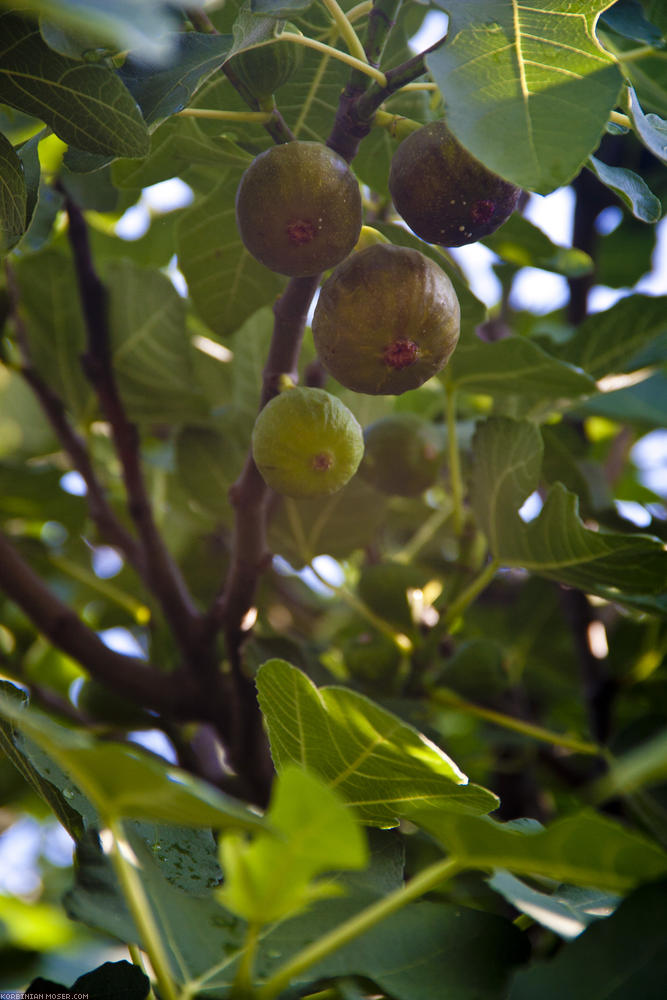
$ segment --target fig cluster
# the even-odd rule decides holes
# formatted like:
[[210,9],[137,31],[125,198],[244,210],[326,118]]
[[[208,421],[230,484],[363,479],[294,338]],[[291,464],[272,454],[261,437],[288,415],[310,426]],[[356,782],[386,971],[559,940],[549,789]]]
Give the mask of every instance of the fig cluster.
[[[392,244],[379,232],[362,226],[362,201],[358,182],[345,159],[319,142],[294,140],[274,146],[257,156],[243,174],[236,195],[236,224],[246,251],[271,270],[296,279],[331,271],[321,287],[312,322],[313,341],[321,365],[340,385],[357,393],[398,395],[421,386],[444,368],[460,339],[460,305],[450,278],[432,256],[412,248]],[[460,145],[442,121],[415,130],[399,147],[392,161],[389,186],[397,210],[416,235],[431,243],[454,247],[478,239],[501,225],[515,208],[520,190],[489,171]],[[360,426],[339,398],[320,389],[290,389],[278,395],[260,412],[253,435],[253,458],[266,482],[279,493],[295,497],[323,496],[341,488],[358,469],[365,447]],[[442,455],[426,423],[403,416],[366,429],[366,455],[360,473],[377,488],[390,494],[417,495],[434,484]],[[276,70],[266,86],[275,86]]]

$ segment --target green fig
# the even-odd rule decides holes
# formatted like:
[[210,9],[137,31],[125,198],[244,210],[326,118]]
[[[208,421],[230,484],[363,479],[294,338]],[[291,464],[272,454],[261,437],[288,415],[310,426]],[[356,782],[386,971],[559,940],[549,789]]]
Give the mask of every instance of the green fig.
[[432,486],[437,479],[442,459],[442,434],[435,425],[411,413],[395,413],[379,419],[364,430],[365,452],[359,471],[360,475],[378,489],[387,494],[409,497],[419,495]]
[[389,179],[389,188],[396,210],[415,234],[427,242],[449,247],[457,247],[474,242],[492,233],[506,221],[515,209],[521,192],[519,188],[490,171],[461,145],[443,120],[422,127],[407,137],[398,148],[392,160]]
[[328,147],[318,142],[294,141],[274,146],[257,156],[243,174],[236,194],[236,218],[238,230],[245,247],[254,257],[271,270],[289,276],[315,275],[336,265],[348,255],[355,246],[361,230],[362,206],[358,182],[344,159]]
[[363,454],[363,434],[357,420],[340,399],[319,388],[297,387],[286,389],[271,400],[259,413],[252,435],[253,458],[265,482],[278,493],[291,497],[310,497],[327,495],[338,491],[350,480],[357,470]]
[[[279,33],[275,39],[265,43],[233,52],[224,63],[224,71],[233,81],[235,85],[239,84],[247,93],[260,102],[269,98],[283,85],[289,80],[301,64],[303,51],[302,47],[290,41],[280,41]],[[292,25],[288,23],[285,27],[293,33],[299,31]]]
[[322,287],[314,315],[312,328],[315,345],[320,361],[333,377],[349,389],[368,394],[399,394],[418,387],[444,367],[457,344],[460,330],[460,306],[450,279],[434,261],[413,249],[378,243],[351,255],[336,268]]

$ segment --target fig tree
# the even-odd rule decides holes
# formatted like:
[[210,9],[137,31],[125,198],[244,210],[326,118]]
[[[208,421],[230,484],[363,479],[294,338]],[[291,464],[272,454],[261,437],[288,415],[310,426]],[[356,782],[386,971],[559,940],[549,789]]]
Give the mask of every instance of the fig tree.
[[364,430],[365,450],[359,473],[369,482],[384,493],[401,496],[417,496],[433,485],[437,478],[442,458],[442,436],[436,426],[412,413],[395,413],[379,419]]
[[258,155],[243,174],[236,194],[236,221],[241,238],[247,250],[270,270],[289,276],[315,275],[336,265],[352,251],[361,231],[362,207],[358,182],[344,159],[322,143],[306,141],[292,141],[271,148]]
[[265,482],[278,493],[291,497],[313,497],[331,494],[342,488],[356,472],[363,453],[363,436],[361,428],[353,414],[338,398],[319,388],[298,387],[287,389],[271,400],[259,413],[252,435],[253,458]]
[[349,389],[368,394],[399,394],[419,386],[442,369],[456,346],[460,327],[460,306],[450,279],[435,262],[413,249],[378,243],[353,254],[340,264],[322,286],[312,325],[315,346],[320,360],[332,376]]
[[442,120],[417,129],[400,144],[392,160],[389,181],[389,188],[396,210],[416,235],[427,242],[450,247],[457,247],[474,242],[492,233],[506,221],[515,209],[520,193],[519,188],[490,171],[461,145]]

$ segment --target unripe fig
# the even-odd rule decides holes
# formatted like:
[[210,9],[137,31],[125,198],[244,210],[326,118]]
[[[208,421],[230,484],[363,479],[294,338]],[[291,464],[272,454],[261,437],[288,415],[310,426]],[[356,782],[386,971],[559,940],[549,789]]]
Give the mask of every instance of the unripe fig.
[[417,236],[428,242],[449,247],[457,247],[474,242],[492,233],[506,221],[515,209],[520,193],[519,188],[490,171],[461,145],[442,120],[425,126],[409,135],[398,148],[392,160],[389,181],[389,188],[396,210]]
[[386,684],[394,679],[400,665],[401,657],[399,649],[391,639],[380,633],[362,632],[343,645],[342,651],[345,664],[351,675],[360,681],[372,684]]
[[460,329],[460,306],[450,279],[435,262],[415,250],[388,244],[377,244],[351,255],[336,268],[322,287],[313,320],[313,336],[319,359],[332,376],[349,389],[369,394],[399,394],[418,387],[444,367],[457,343]]
[[292,141],[271,148],[257,156],[243,174],[236,194],[236,221],[241,238],[248,251],[269,269],[290,276],[314,275],[334,266],[349,254],[359,237],[362,215],[361,197],[357,180],[344,159],[320,142]]
[[[302,61],[302,47],[287,41],[280,41],[278,36],[277,40],[270,43],[244,49],[232,54],[224,63],[224,71],[235,83],[239,83],[252,97],[261,102],[270,97],[284,84],[289,80]],[[285,25],[291,31],[298,31],[294,25]]]
[[409,497],[419,495],[435,483],[442,458],[442,435],[434,425],[412,413],[395,413],[379,419],[364,430],[365,451],[359,470],[360,475],[378,489],[387,494]]
[[253,458],[265,482],[278,493],[292,497],[310,497],[328,495],[341,489],[355,473],[363,455],[363,434],[357,420],[340,399],[319,388],[297,387],[285,390],[271,400],[259,413],[252,435]]

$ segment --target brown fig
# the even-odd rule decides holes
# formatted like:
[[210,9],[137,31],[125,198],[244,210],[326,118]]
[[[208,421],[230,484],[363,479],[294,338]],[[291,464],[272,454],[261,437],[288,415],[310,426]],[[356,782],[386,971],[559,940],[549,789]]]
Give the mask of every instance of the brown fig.
[[392,160],[389,181],[389,188],[396,210],[416,235],[427,242],[450,247],[457,247],[474,242],[492,233],[506,221],[515,209],[520,193],[519,188],[490,171],[461,145],[442,120],[417,129],[400,144]]
[[357,241],[361,229],[362,207],[358,182],[344,159],[326,146],[317,142],[293,141],[274,146],[257,156],[243,174],[236,194],[236,221],[241,238],[248,251],[269,269],[288,276],[315,275],[336,265],[350,253]]
[[388,244],[376,244],[353,254],[335,269],[322,287],[313,320],[313,336],[319,359],[332,376],[349,389],[368,394],[399,394],[419,386],[442,369],[456,346],[460,327],[460,306],[450,279],[434,261],[415,250]]

